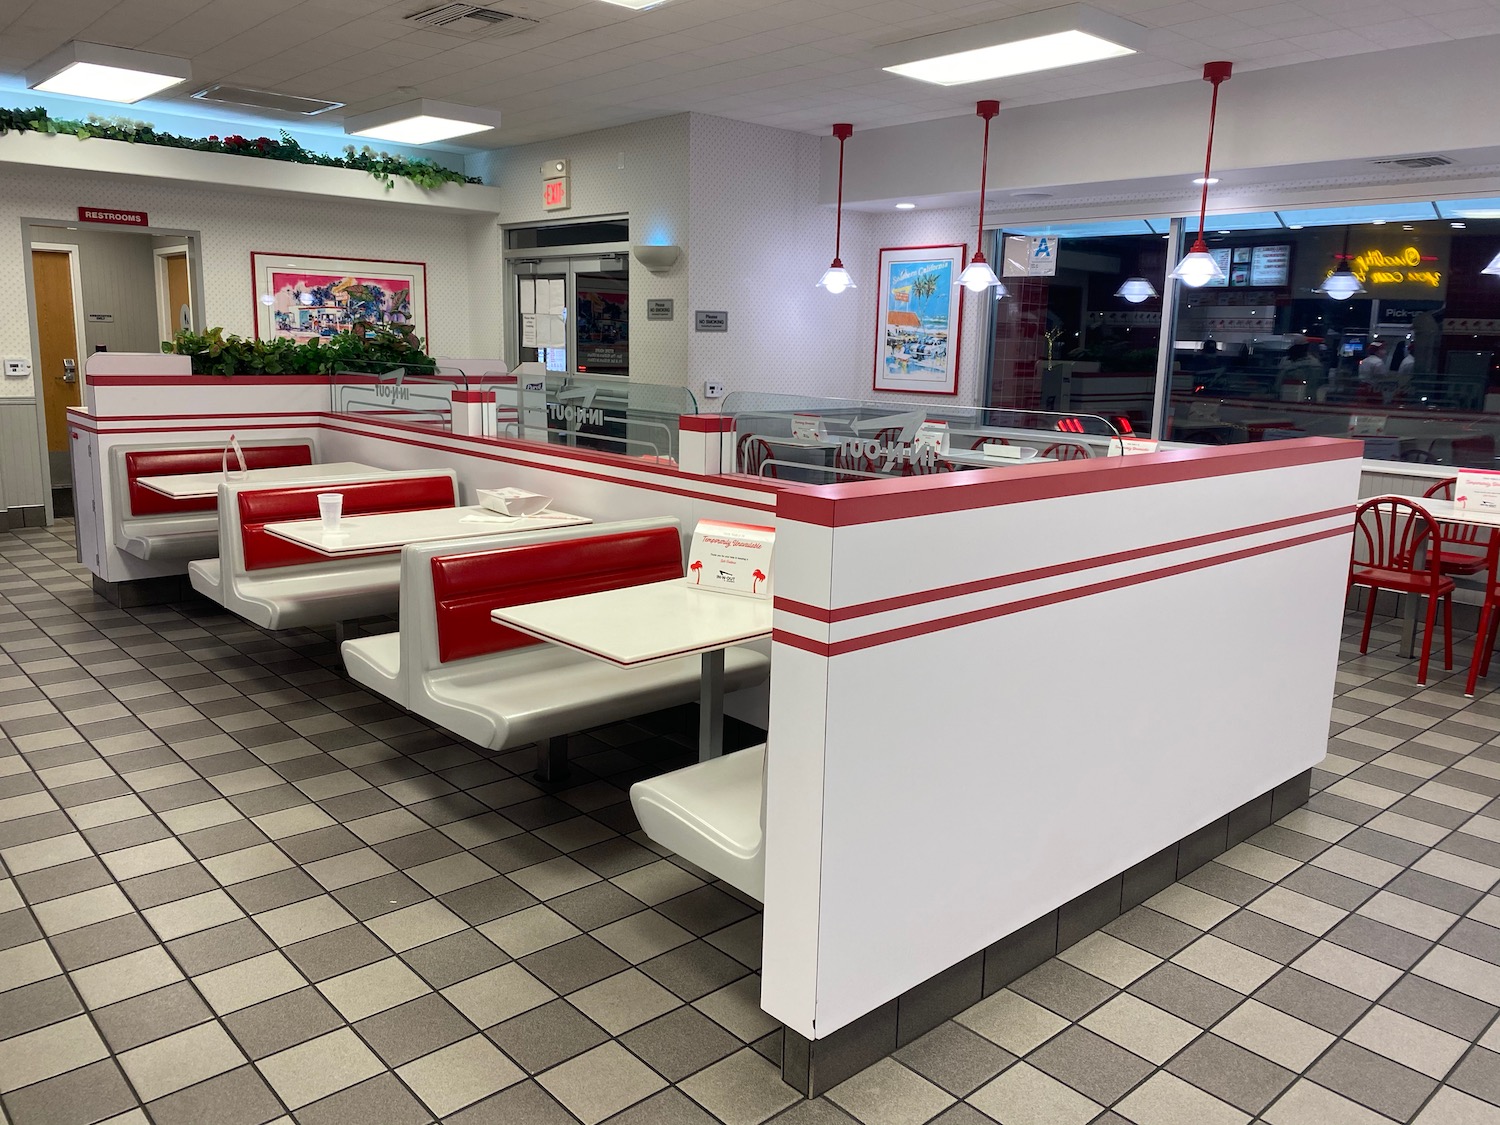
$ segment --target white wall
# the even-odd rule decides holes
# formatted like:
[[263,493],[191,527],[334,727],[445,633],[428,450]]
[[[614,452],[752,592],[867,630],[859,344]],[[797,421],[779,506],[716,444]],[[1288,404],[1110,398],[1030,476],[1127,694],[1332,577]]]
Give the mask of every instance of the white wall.
[[[485,332],[476,333],[475,285],[470,280],[475,263],[494,259],[499,250],[493,221],[356,200],[336,201],[227,190],[78,172],[0,166],[0,356],[33,356],[22,245],[23,219],[52,219],[75,225],[78,205],[147,211],[152,227],[201,231],[205,324],[243,335],[253,335],[255,296],[249,267],[252,250],[423,261],[427,264],[429,346],[446,354],[484,354]],[[10,461],[26,462],[27,454],[14,451],[0,465],[0,507],[42,503],[38,482],[5,470]],[[33,381],[0,379],[0,409],[32,411]],[[18,421],[4,429],[9,436],[31,433]],[[39,458],[34,443],[28,457]]]
[[[682,259],[665,275],[654,275],[632,259],[630,263],[631,318],[630,335],[632,376],[647,382],[685,385],[688,365],[685,326],[691,253],[688,245],[689,175],[688,139],[689,115],[680,114],[631,125],[476,155],[469,159],[468,171],[500,189],[502,224],[525,226],[597,216],[629,214],[631,243],[668,243],[684,247]],[[479,353],[506,355],[505,324],[499,297],[504,268],[497,249],[477,283],[497,294],[493,322],[475,321],[484,337]],[[542,162],[558,157],[570,160],[572,206],[568,210],[549,212],[542,209]],[[677,319],[671,322],[647,322],[644,313],[647,298],[673,298]]]
[[[697,114],[691,122],[691,238],[693,261],[689,286],[690,308],[728,310],[728,333],[692,333],[688,342],[690,387],[698,394],[706,380],[722,381],[729,390],[865,399],[883,397],[872,392],[875,347],[878,257],[881,247],[965,243],[974,251],[975,211],[964,209],[878,214],[845,212],[841,256],[858,288],[836,296],[815,287],[834,255],[835,209],[819,204],[819,137]],[[976,374],[983,357],[983,307],[978,297],[965,299],[959,395],[942,403],[974,404],[984,382]],[[703,409],[715,410],[718,403],[702,402]]]

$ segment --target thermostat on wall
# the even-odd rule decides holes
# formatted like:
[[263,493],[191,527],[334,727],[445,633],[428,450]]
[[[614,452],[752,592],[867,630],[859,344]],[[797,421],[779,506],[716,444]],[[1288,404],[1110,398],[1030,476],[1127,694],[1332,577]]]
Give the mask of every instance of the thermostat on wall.
[[32,374],[30,359],[11,357],[7,357],[4,361],[4,373],[6,378],[28,378]]

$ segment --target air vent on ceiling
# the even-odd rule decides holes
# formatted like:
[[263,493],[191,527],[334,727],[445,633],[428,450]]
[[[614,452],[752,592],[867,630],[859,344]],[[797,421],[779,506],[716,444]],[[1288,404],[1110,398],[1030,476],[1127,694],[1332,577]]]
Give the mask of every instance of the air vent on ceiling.
[[406,17],[404,21],[416,24],[428,30],[469,38],[492,37],[517,33],[537,25],[539,21],[500,10],[463,3],[448,3],[435,6]]
[[1388,166],[1393,165],[1411,169],[1419,169],[1451,165],[1455,162],[1440,155],[1429,155],[1416,157],[1375,160],[1371,162],[1376,165]]
[[310,117],[341,107],[345,103],[283,94],[274,92],[219,84],[215,84],[193,93],[191,97],[202,101],[253,108]]

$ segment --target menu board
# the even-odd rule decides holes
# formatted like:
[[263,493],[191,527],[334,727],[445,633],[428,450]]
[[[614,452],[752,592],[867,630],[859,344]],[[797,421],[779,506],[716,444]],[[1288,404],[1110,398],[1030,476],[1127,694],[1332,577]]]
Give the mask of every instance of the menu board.
[[1223,288],[1228,287],[1231,268],[1231,248],[1211,249],[1210,254],[1220,269],[1222,276],[1207,282],[1203,288]]
[[1282,287],[1289,284],[1291,248],[1289,244],[1257,246],[1252,249],[1250,268],[1250,284],[1257,287]]

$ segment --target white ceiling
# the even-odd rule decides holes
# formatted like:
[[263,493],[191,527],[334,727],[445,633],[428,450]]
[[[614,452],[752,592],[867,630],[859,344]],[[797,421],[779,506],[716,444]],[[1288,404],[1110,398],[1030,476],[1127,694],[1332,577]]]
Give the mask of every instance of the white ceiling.
[[[432,0],[0,0],[0,74],[14,75],[73,38],[189,57],[193,66],[193,89],[218,81],[345,102],[356,112],[417,95],[501,109],[506,122],[489,143],[493,147],[547,139],[687,110],[819,134],[843,119],[865,129],[972,113],[975,98],[992,96],[1017,106],[1197,79],[1204,61],[1225,57],[1242,69],[1261,69],[1439,41],[1500,34],[1500,0],[1093,0],[1094,6],[1150,28],[1145,50],[1127,58],[989,83],[944,89],[883,73],[872,54],[880,46],[1057,6],[1046,0],[678,0],[641,14],[598,0],[490,0],[489,6],[540,20],[541,25],[512,36],[471,40],[414,28],[401,19],[438,1]],[[1400,75],[1371,71],[1371,96]]]

